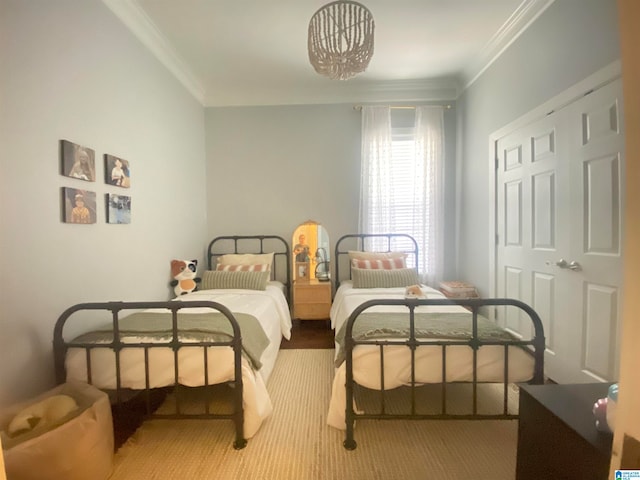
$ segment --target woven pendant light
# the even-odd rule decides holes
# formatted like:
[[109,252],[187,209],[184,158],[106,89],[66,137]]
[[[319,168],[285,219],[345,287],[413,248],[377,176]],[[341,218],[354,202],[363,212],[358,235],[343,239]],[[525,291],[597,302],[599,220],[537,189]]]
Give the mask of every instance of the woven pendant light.
[[319,9],[311,18],[308,31],[308,49],[309,59],[316,72],[332,79],[346,80],[366,70],[373,54],[374,46],[374,21],[371,12],[357,1],[333,1]]

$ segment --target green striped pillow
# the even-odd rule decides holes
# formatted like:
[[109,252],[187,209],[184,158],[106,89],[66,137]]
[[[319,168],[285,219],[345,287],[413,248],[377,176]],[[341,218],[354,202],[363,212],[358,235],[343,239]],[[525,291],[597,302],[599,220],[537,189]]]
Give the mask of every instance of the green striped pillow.
[[201,285],[201,290],[218,289],[237,289],[260,290],[265,290],[270,275],[270,271],[209,271],[204,272]]
[[389,288],[410,286],[419,283],[418,275],[416,269],[409,268],[389,270],[369,269],[351,268],[353,284],[353,288]]

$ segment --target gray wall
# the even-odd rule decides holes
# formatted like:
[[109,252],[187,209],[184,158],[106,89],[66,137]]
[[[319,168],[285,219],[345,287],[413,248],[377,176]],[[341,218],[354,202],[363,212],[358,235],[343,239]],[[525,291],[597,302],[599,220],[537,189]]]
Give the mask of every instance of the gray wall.
[[619,59],[619,44],[616,2],[611,0],[556,0],[459,99],[458,118],[460,182],[459,276],[476,284],[484,295],[489,292],[489,261],[487,252],[494,246],[489,244],[489,214],[491,206],[489,187],[489,177],[492,173],[489,160],[489,135],[598,70]]
[[[297,225],[310,219],[319,222],[328,230],[332,251],[339,236],[357,231],[359,202],[361,113],[353,108],[352,104],[330,105],[206,108],[207,169],[207,206],[209,237],[219,235],[269,233],[279,235],[290,242]],[[454,271],[455,201],[455,108],[445,111],[446,147],[446,182],[450,188],[447,195],[447,249],[445,253],[452,276]]]
[[[207,230],[205,208],[204,109],[99,0],[0,0],[0,270],[2,274],[0,289],[0,405],[41,392],[53,384],[51,340],[55,320],[65,308],[81,301],[169,299],[170,259],[174,258],[203,258]],[[105,223],[105,194],[125,191],[105,184],[103,156],[106,152],[131,161],[132,224],[110,225]],[[67,139],[96,150],[97,181],[93,184],[59,175],[59,139]],[[64,186],[89,189],[97,193],[98,219],[92,226],[61,223],[60,189]]]

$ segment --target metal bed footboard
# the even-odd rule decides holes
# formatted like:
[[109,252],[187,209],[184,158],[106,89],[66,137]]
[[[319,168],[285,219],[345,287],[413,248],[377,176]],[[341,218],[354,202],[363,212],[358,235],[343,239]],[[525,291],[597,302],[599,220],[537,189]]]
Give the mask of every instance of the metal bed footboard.
[[[192,301],[188,302],[171,301],[167,302],[113,302],[77,304],[64,311],[55,324],[53,342],[56,382],[60,384],[66,382],[66,373],[65,360],[67,352],[70,348],[81,348],[86,350],[87,383],[92,384],[91,350],[98,348],[111,348],[115,353],[116,384],[115,393],[116,406],[121,407],[124,402],[125,392],[121,385],[120,356],[123,349],[136,348],[144,350],[145,387],[143,391],[147,417],[154,418],[229,419],[233,421],[235,426],[235,434],[234,449],[244,448],[247,443],[243,433],[244,423],[242,365],[242,339],[239,325],[230,310],[222,304],[210,301]],[[234,379],[226,383],[232,386],[233,409],[232,413],[211,413],[208,398],[203,399],[204,413],[190,414],[182,412],[180,395],[175,391],[175,411],[168,413],[154,413],[151,403],[151,394],[149,366],[149,349],[170,347],[173,351],[174,371],[174,388],[179,386],[179,375],[178,352],[183,347],[202,347],[204,367],[203,387],[209,388],[208,347],[232,347],[234,354]],[[121,341],[119,331],[119,323],[122,311],[150,309],[151,308],[169,309],[172,315],[172,338],[166,342],[126,343]],[[200,307],[212,308],[222,313],[230,323],[234,336],[227,341],[183,341],[179,339],[178,314],[179,310]],[[113,322],[113,340],[109,343],[83,343],[64,340],[64,329],[67,321],[74,313],[92,311],[110,311]]]
[[[515,419],[518,415],[509,412],[507,402],[509,371],[509,347],[514,346],[522,347],[534,357],[534,370],[530,383],[539,384],[544,382],[544,357],[545,341],[542,322],[537,313],[527,304],[515,299],[497,298],[499,299],[379,299],[365,302],[354,310],[347,321],[345,340],[346,368],[346,437],[343,444],[346,449],[355,449],[357,445],[354,439],[354,425],[356,419],[471,419]],[[415,308],[424,305],[460,305],[472,310],[472,334],[469,339],[435,340],[416,337],[414,320]],[[479,347],[488,345],[504,345],[505,355],[503,389],[503,408],[500,414],[480,414],[477,409],[477,387],[480,382],[477,377],[477,357]],[[411,350],[411,382],[409,386],[410,392],[411,414],[392,414],[385,410],[384,354],[383,347],[390,345],[403,345]],[[356,413],[354,407],[355,392],[353,349],[358,345],[379,345],[380,359],[380,414]],[[472,414],[456,414],[448,413],[446,400],[447,384],[446,348],[455,345],[469,346],[473,350]],[[535,332],[530,340],[518,340],[486,341],[479,338],[477,324],[479,308],[492,306],[513,306],[525,312],[531,320]],[[360,314],[369,308],[381,305],[391,305],[406,306],[408,310],[409,333],[408,338],[389,340],[357,340],[353,338],[353,327]],[[441,403],[439,414],[416,414],[416,388],[422,385],[416,382],[415,350],[422,345],[442,347],[442,364]]]

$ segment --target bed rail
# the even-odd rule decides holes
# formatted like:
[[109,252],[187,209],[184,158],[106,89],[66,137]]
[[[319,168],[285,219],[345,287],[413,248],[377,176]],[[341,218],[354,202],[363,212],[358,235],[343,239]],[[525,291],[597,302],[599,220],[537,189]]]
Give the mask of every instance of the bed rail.
[[[244,422],[242,364],[242,339],[239,325],[230,310],[222,304],[211,301],[170,301],[166,302],[119,302],[85,303],[75,305],[62,312],[55,325],[53,343],[56,382],[60,384],[66,382],[66,371],[65,362],[67,351],[71,348],[86,349],[87,384],[92,382],[91,350],[98,348],[111,348],[115,353],[116,386],[115,391],[115,405],[121,407],[125,400],[125,389],[122,388],[121,355],[125,349],[142,348],[144,352],[145,387],[144,392],[146,411],[146,416],[152,418],[231,419],[234,423],[236,432],[234,444],[235,449],[245,448],[247,442],[243,433]],[[154,412],[151,399],[153,389],[150,385],[149,350],[157,348],[169,348],[173,349],[174,383],[171,387],[178,387],[179,369],[178,354],[182,347],[202,347],[204,367],[203,387],[209,388],[208,347],[232,347],[234,355],[234,379],[228,383],[233,387],[233,413],[214,413],[210,411],[208,398],[203,399],[204,413],[190,414],[181,412],[181,396],[175,391],[175,411],[167,413]],[[172,313],[172,337],[167,341],[136,343],[122,342],[120,335],[121,312],[142,309],[167,309]],[[227,341],[184,341],[179,338],[178,315],[179,310],[201,307],[210,308],[219,311],[230,323],[234,336]],[[113,324],[113,337],[111,342],[95,344],[64,340],[64,330],[68,320],[75,314],[88,311],[110,311]]]
[[[345,338],[346,360],[346,437],[343,444],[346,449],[353,450],[357,445],[354,439],[354,426],[356,419],[389,419],[393,418],[430,419],[516,419],[518,414],[509,413],[507,401],[509,370],[509,347],[516,346],[524,349],[534,357],[533,375],[529,383],[539,384],[544,382],[544,359],[545,341],[542,321],[536,312],[528,305],[518,300],[505,298],[485,299],[379,299],[366,301],[354,310],[347,321]],[[417,337],[415,329],[415,308],[427,305],[458,305],[466,307],[472,311],[472,336],[464,339],[428,339]],[[410,392],[411,414],[393,414],[385,411],[385,403],[384,358],[383,347],[389,345],[402,345],[411,349],[411,373]],[[504,346],[503,408],[500,414],[482,414],[477,412],[477,386],[481,383],[477,377],[477,357],[479,348],[488,345]],[[375,345],[379,347],[381,367],[380,372],[380,414],[356,413],[354,407],[355,396],[354,389],[356,384],[353,371],[354,364],[353,351],[357,345]],[[447,412],[447,383],[446,348],[455,345],[469,346],[473,351],[472,414],[454,414]],[[442,380],[439,384],[441,391],[441,402],[439,414],[416,414],[416,389],[422,385],[416,382],[415,350],[422,345],[442,347]],[[397,339],[374,339],[358,340],[353,338],[353,328],[361,313],[372,307],[386,305],[406,306],[408,311],[409,334],[407,338]],[[533,333],[531,339],[497,340],[487,341],[478,337],[478,317],[480,308],[510,306],[518,308],[528,315],[532,323]]]

